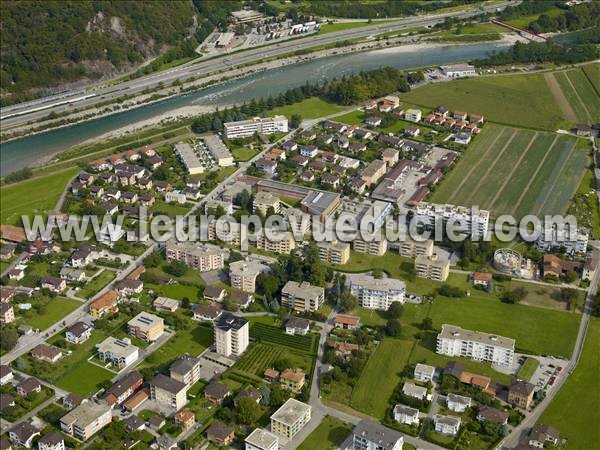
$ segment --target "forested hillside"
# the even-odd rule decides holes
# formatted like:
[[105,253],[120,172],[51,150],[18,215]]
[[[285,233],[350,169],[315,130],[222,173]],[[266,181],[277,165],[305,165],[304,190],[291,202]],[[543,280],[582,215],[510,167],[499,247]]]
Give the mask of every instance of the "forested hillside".
[[[46,0],[16,1],[0,1],[1,51],[0,77],[4,104],[40,94],[43,89],[84,78],[95,78],[132,67],[171,48],[176,48],[197,32],[208,21],[198,14],[196,3],[191,0],[114,1],[103,0],[63,1]],[[207,28],[214,28],[211,23]]]

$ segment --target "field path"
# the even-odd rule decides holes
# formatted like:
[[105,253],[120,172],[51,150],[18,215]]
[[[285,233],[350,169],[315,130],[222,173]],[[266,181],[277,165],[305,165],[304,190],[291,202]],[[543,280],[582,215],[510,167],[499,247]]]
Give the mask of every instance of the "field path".
[[527,146],[518,159],[514,164],[510,172],[496,192],[490,203],[489,209],[493,210],[494,205],[502,192],[513,176],[514,172],[518,169],[521,162],[525,156],[529,151],[532,145],[537,138],[539,134],[538,132],[535,132]]
[[523,199],[527,194],[532,183],[533,183],[542,167],[549,154],[550,154],[559,136],[557,133],[552,143],[549,147],[548,150],[538,165],[538,166],[532,175],[528,183],[523,190],[521,194],[516,202],[514,207],[511,211],[510,214],[514,216],[518,209]]
[[591,115],[586,105],[581,98],[577,90],[569,77],[568,72],[565,71],[564,74],[569,84],[573,90],[579,102],[585,111],[587,116],[587,117],[590,121],[593,120]]
[[[554,188],[560,177],[561,176],[556,176],[552,183],[552,185],[546,191],[546,195],[544,196],[544,200],[540,203],[537,209],[534,214],[535,216],[539,215],[550,196]],[[577,140],[575,140],[575,141],[570,149],[565,161],[568,161],[571,157],[577,145]]]
[[568,100],[564,94],[560,86],[553,73],[544,73],[544,77],[548,86],[550,90],[561,110],[564,116],[568,121],[576,123],[578,121],[577,116],[571,106]]
[[497,141],[507,128],[504,128],[499,131],[499,133],[493,141],[488,147],[486,151],[472,167],[468,172],[460,183],[458,187],[454,190],[448,199],[447,203],[452,203],[452,200],[461,189],[467,180],[470,179],[472,173],[481,163],[485,158],[486,155],[494,148]]
[[479,179],[475,187],[474,187],[466,201],[466,203],[469,203],[475,192],[476,193],[481,185],[488,176],[497,162],[500,160],[503,154],[512,141],[516,135],[518,131],[517,129],[514,129],[513,133],[499,152],[494,160],[489,166],[486,171]]

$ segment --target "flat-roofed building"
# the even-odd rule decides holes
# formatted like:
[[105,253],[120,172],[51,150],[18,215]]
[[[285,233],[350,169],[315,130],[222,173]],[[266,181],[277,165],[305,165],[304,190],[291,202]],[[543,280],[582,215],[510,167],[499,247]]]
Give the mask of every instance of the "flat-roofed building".
[[246,23],[263,20],[265,16],[261,13],[255,10],[247,9],[241,9],[243,10],[233,11],[230,14],[233,19],[236,23]]
[[103,341],[96,345],[98,356],[101,361],[108,362],[119,368],[123,368],[130,365],[138,359],[139,355],[139,348],[131,343],[130,339],[119,339],[112,337],[108,337]]
[[203,173],[206,170],[204,165],[191,145],[186,143],[177,143],[175,146],[175,151],[180,160],[190,175],[199,174]]
[[186,385],[188,389],[198,381],[200,380],[200,359],[186,354],[180,357],[174,362],[171,365],[169,369],[170,373],[170,377]]
[[104,402],[96,402],[87,400],[83,402],[65,415],[60,420],[61,430],[70,435],[80,440],[85,441],[103,428],[111,423],[112,419],[112,409]]
[[249,342],[249,325],[247,320],[241,317],[236,316],[228,312],[224,312],[220,317],[215,320],[214,325],[216,352],[227,357],[232,356],[239,356],[247,349]]
[[384,255],[387,249],[388,244],[387,240],[383,237],[379,237],[378,239],[373,239],[369,241],[361,238],[359,233],[353,242],[354,251],[358,253],[363,253],[372,255],[376,256],[380,256]]
[[406,290],[406,286],[404,282],[400,280],[389,278],[376,279],[373,276],[361,274],[347,274],[347,283],[350,291],[358,300],[359,304],[366,309],[387,310],[393,302],[397,302],[404,303],[404,298]]
[[229,272],[230,279],[230,283],[233,288],[238,289],[245,292],[254,293],[256,288],[256,279],[259,274],[269,271],[269,267],[266,265],[254,260],[248,261],[241,260],[230,263],[230,274]]
[[370,420],[361,420],[354,428],[352,432],[352,445],[346,450],[402,450],[404,439],[402,433],[385,427],[380,424]]
[[288,229],[296,235],[303,236],[309,232],[311,226],[312,220],[310,215],[297,208],[287,208],[283,210],[283,216],[287,219]]
[[350,244],[346,242],[336,241],[329,242],[325,241],[317,243],[319,250],[319,255],[321,260],[327,263],[332,264],[337,264],[342,265],[346,263],[349,259],[350,255]]
[[285,254],[290,254],[293,249],[296,248],[296,243],[292,232],[272,229],[267,232],[263,227],[259,232],[256,244],[257,249],[274,253]]
[[418,277],[430,279],[438,281],[444,281],[448,278],[450,265],[448,260],[440,258],[435,254],[428,256],[424,255],[420,255],[415,258],[415,272]]
[[271,432],[284,437],[291,440],[311,419],[311,406],[301,402],[293,398],[289,398],[271,417]]
[[324,301],[324,288],[318,286],[314,286],[305,281],[299,283],[295,281],[288,281],[283,288],[281,292],[281,305],[299,312],[306,311],[314,312],[321,306]]
[[212,155],[219,166],[224,167],[232,166],[234,164],[234,160],[233,156],[227,147],[223,142],[218,135],[213,134],[204,137],[204,142],[207,148]]
[[435,372],[435,367],[427,365],[421,363],[417,363],[414,370],[414,379],[418,381],[425,382],[429,382],[433,380]]
[[166,243],[166,258],[170,261],[177,260],[185,263],[191,267],[201,271],[207,271],[223,269],[226,255],[226,251],[216,246],[204,244],[195,244],[191,242],[177,242],[173,240]]
[[436,221],[440,221],[443,223],[451,222],[454,226],[456,232],[463,232],[468,234],[475,233],[475,235],[483,237],[487,235],[490,214],[489,211],[472,209],[466,207],[447,204],[438,204],[422,202],[416,206],[415,217],[424,225],[431,229],[435,226]]
[[132,336],[147,342],[153,342],[159,338],[164,332],[164,322],[163,318],[147,312],[141,312],[128,322],[128,333]]
[[436,352],[443,355],[468,357],[476,361],[485,361],[500,365],[511,366],[514,356],[515,340],[498,335],[462,329],[458,326],[443,324],[441,333],[438,334],[437,339]]
[[369,186],[376,183],[385,175],[387,167],[385,161],[381,160],[373,160],[362,172],[361,177],[365,183]]
[[260,212],[264,216],[266,216],[271,208],[274,214],[280,214],[280,199],[276,196],[268,192],[262,191],[258,191],[254,197],[253,204],[253,212]]
[[279,446],[279,438],[274,434],[266,430],[260,428],[256,428],[251,434],[246,437],[245,441],[245,450],[278,450]]
[[405,112],[405,120],[408,121],[416,123],[421,121],[422,115],[422,111],[418,109],[407,109]]
[[151,399],[155,400],[160,405],[176,411],[180,410],[187,403],[187,395],[186,397],[187,388],[186,384],[180,382],[163,374],[157,374],[150,383],[151,393]]
[[418,256],[431,256],[433,253],[434,244],[433,240],[429,239],[422,241],[413,240],[410,236],[406,236],[405,240],[400,242],[399,248],[399,252],[401,256],[412,258],[416,258]]
[[286,117],[282,115],[275,115],[277,116],[263,118],[257,117],[247,120],[232,122],[228,122],[224,123],[224,127],[226,138],[229,139],[252,136],[256,133],[270,134],[280,132],[288,133],[288,121]]

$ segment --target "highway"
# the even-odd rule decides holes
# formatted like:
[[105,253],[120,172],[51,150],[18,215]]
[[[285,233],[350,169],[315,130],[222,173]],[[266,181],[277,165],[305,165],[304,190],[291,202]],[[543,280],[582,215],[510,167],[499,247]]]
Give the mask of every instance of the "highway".
[[259,60],[313,47],[358,38],[364,38],[381,33],[425,26],[431,26],[444,21],[447,17],[466,18],[486,12],[493,12],[511,2],[504,2],[478,9],[472,8],[442,14],[412,17],[395,20],[386,24],[376,23],[362,27],[319,35],[315,35],[230,54],[208,60],[195,60],[166,71],[159,72],[106,87],[107,80],[84,89],[80,89],[62,94],[9,106],[0,110],[0,117],[3,127],[10,127],[23,124],[29,121],[43,118],[52,112],[61,113],[83,108],[90,108],[100,103],[115,99],[122,96],[140,94],[143,90],[157,88],[160,83],[166,86],[179,79],[185,79],[222,71]]

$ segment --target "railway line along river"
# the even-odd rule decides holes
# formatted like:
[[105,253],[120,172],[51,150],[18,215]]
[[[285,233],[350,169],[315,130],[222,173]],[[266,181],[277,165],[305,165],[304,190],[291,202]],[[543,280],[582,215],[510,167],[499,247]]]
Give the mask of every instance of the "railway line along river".
[[507,47],[508,43],[489,42],[473,44],[433,46],[404,46],[358,53],[330,56],[257,73],[231,81],[173,97],[140,107],[7,142],[0,146],[0,175],[5,175],[21,168],[34,165],[56,153],[88,140],[133,123],[149,119],[157,115],[190,105],[226,105],[248,101],[254,98],[267,97],[301,85],[308,81],[315,82],[385,66],[392,66],[398,68],[406,68],[455,63],[484,57],[492,51],[496,51]]

